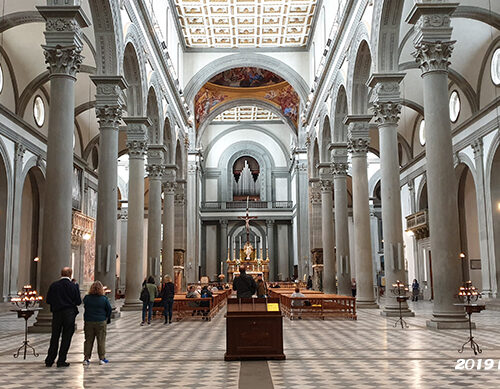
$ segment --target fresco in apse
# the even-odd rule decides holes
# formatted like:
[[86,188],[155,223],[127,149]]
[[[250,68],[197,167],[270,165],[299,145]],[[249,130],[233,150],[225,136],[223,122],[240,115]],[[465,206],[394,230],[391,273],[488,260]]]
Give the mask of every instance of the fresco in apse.
[[222,86],[237,87],[259,87],[277,84],[285,81],[284,79],[272,72],[264,69],[253,67],[239,67],[230,69],[218,74],[208,81],[210,83]]
[[[202,87],[195,97],[195,119],[197,128],[202,123],[217,106],[224,102],[241,99],[254,99],[264,101],[273,104],[285,117],[289,118],[292,124],[297,128],[299,106],[300,102],[299,97],[293,88],[287,81],[283,81],[276,83],[272,81],[265,81],[272,84],[265,86],[253,87],[229,86],[208,82]],[[226,74],[225,78],[231,80],[231,74],[241,74],[238,69],[258,69],[256,68],[236,68],[239,72],[234,73],[227,71],[220,74],[211,79],[216,81],[225,79],[221,74]],[[240,76],[234,76],[234,81]],[[266,72],[273,75],[275,74],[271,72]],[[244,74],[255,74],[250,72]],[[224,81],[217,81],[222,83]]]

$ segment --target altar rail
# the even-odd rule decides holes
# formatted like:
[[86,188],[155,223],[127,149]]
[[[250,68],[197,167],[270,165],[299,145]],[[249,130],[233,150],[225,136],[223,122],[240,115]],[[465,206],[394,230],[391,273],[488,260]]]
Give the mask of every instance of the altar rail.
[[[231,294],[233,290],[227,289],[214,294],[213,297],[203,298],[188,298],[183,294],[176,294],[174,298],[173,315],[173,320],[177,321],[193,319],[193,320],[202,319],[209,321],[225,306],[227,299]],[[156,298],[153,310],[157,313],[163,313],[163,306],[160,298]]]
[[[299,298],[291,298],[293,290],[279,289],[270,289],[270,297],[279,297],[282,311],[284,315],[292,320],[296,318],[310,318],[323,320],[329,317],[342,317],[354,320],[357,320],[356,307],[356,302],[354,297],[329,294],[323,294],[322,292],[305,290],[301,292],[307,297]],[[307,300],[311,305],[305,305]]]
[[[247,205],[247,201],[209,201],[205,202],[202,202],[202,210],[216,210],[239,209],[246,209]],[[293,205],[292,201],[249,201],[248,204],[249,209],[292,209]]]

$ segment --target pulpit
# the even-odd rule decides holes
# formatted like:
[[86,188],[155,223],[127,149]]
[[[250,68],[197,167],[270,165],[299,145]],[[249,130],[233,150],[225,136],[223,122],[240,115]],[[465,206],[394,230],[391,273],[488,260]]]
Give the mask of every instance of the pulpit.
[[226,361],[233,360],[260,360],[275,359],[282,360],[286,358],[283,352],[283,332],[282,315],[278,298],[256,299],[252,298],[244,299],[240,299],[230,298],[227,303],[226,324],[226,352],[224,357]]

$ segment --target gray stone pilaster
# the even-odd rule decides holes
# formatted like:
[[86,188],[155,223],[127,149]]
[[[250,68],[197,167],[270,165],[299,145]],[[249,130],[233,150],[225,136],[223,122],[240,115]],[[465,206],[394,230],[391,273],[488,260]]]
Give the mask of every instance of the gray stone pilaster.
[[266,239],[268,256],[270,260],[269,263],[269,277],[270,281],[274,281],[276,276],[275,271],[278,259],[278,257],[275,252],[275,241],[274,237],[275,233],[275,224],[274,220],[266,220]]
[[[308,236],[309,226],[309,204],[304,201],[297,201],[296,224],[296,236],[293,238],[297,240],[297,250],[299,270],[299,278],[303,279],[304,275],[311,275],[310,262],[310,249]],[[307,198],[308,192],[307,156],[307,155],[304,151],[304,153],[296,153],[297,163],[295,168],[297,191],[297,199],[303,199]]]
[[17,295],[18,289],[19,274],[21,234],[22,193],[24,184],[22,180],[23,160],[26,149],[22,144],[16,142],[15,147],[13,170],[14,184],[12,229],[12,245],[10,266],[9,289],[9,295],[13,296]]
[[[162,265],[162,276],[169,275],[173,278],[174,276],[174,241],[176,233],[175,224],[175,193],[176,189],[175,170],[175,166],[166,166],[165,173],[163,179],[163,193],[164,197],[163,214],[163,222]],[[177,233],[181,234],[181,229]]]
[[223,274],[226,275],[227,265],[226,261],[228,256],[228,219],[222,219],[219,221],[220,229],[220,244],[219,242],[220,250],[220,256],[217,271],[218,274],[220,274],[220,262],[223,262]]
[[[198,161],[188,161],[187,183],[186,186],[186,214],[187,218],[186,229],[186,248],[185,271],[186,279],[187,283],[196,282],[198,277],[198,271],[199,255],[197,242],[200,238],[198,210]],[[189,154],[192,155],[196,158],[198,157],[197,153]]]
[[[76,75],[82,62],[82,51],[83,47],[82,28],[91,25],[78,0],[67,0],[64,5],[52,0],[48,0],[47,5],[36,7],[46,21],[44,53],[49,72],[51,103],[49,107],[48,120],[47,161],[42,227],[41,270],[40,293],[45,296],[51,283],[60,277],[61,268],[71,264],[72,193],[73,159],[73,143]],[[45,303],[41,305],[45,309],[37,317],[34,330],[42,332],[50,331],[51,316],[49,307]]]
[[122,76],[113,77],[109,76],[90,76],[96,87],[96,113],[99,123],[100,137],[99,172],[97,204],[95,262],[95,279],[100,281],[112,292],[108,295],[112,307],[115,308],[116,277],[116,266],[117,212],[117,183],[118,135],[124,103],[123,96],[123,91],[127,86],[126,82]]
[[433,269],[434,300],[433,317],[426,323],[428,327],[439,329],[444,328],[464,328],[467,324],[463,307],[456,306],[456,295],[461,284],[461,273],[459,256],[460,248],[457,189],[453,160],[452,139],[448,100],[448,66],[454,43],[451,39],[452,29],[450,16],[459,4],[453,3],[415,3],[406,21],[415,25],[414,43],[416,50],[414,55],[418,64],[422,71],[426,136],[426,151],[430,238]]
[[354,235],[354,241],[356,268],[356,277],[357,291],[356,300],[359,308],[379,308],[375,302],[373,276],[374,273],[373,268],[371,238],[369,201],[367,170],[367,153],[370,140],[369,133],[369,122],[373,116],[369,115],[351,115],[346,117],[345,124],[349,126],[348,143],[348,148],[351,153],[352,165],[352,176]]
[[[381,314],[385,316],[399,316],[400,312],[396,296],[389,291],[397,281],[408,283],[404,266],[404,248],[401,203],[399,157],[397,136],[399,117],[401,110],[399,85],[405,74],[395,73],[385,73],[383,74],[373,74],[368,81],[368,86],[373,88],[374,101],[372,107],[374,114],[374,118],[379,130],[380,159],[381,163],[381,199],[382,223],[384,243],[384,268],[386,284],[386,291],[383,301],[384,308]],[[401,305],[401,311],[404,316],[413,316],[405,300]]]
[[486,201],[485,178],[483,161],[484,153],[482,139],[478,139],[471,144],[474,152],[474,159],[476,170],[476,192],[478,219],[478,225],[481,263],[482,285],[482,294],[488,296],[492,296],[492,275],[488,242],[487,220],[486,205]]
[[128,117],[123,119],[127,126],[127,145],[129,152],[129,178],[127,238],[127,248],[126,283],[125,302],[121,310],[140,310],[143,303],[139,300],[142,283],[144,279],[144,247],[144,176],[145,172],[144,165],[144,161],[148,146],[147,140],[148,128],[151,124],[150,119],[143,117]]
[[348,170],[348,152],[346,143],[335,143],[331,145],[332,157],[332,165],[334,193],[335,225],[336,259],[337,269],[338,293],[342,295],[351,295],[351,282],[350,259],[349,241],[348,220],[347,176]]
[[148,258],[147,265],[147,276],[151,275],[155,278],[156,282],[160,282],[160,262],[162,241],[161,224],[162,206],[161,202],[162,184],[162,177],[165,169],[164,162],[164,155],[166,151],[166,146],[162,145],[148,145],[148,160],[147,169],[149,180],[148,207],[148,235],[147,254]]

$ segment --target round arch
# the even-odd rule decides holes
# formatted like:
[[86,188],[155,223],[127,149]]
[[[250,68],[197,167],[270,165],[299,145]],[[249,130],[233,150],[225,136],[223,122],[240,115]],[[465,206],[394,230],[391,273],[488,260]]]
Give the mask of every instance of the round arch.
[[205,83],[217,74],[229,69],[239,67],[257,67],[271,71],[277,74],[284,79],[289,82],[298,94],[302,102],[307,101],[308,88],[307,84],[301,76],[293,69],[288,65],[281,61],[272,57],[266,55],[254,53],[238,53],[221,57],[213,61],[206,65],[201,69],[190,79],[185,88],[185,94],[186,100],[191,104],[196,94]]
[[284,123],[288,124],[290,130],[295,137],[297,134],[294,130],[295,126],[290,120],[290,119],[284,116],[280,109],[279,109],[274,105],[272,103],[252,98],[248,99],[239,99],[227,101],[222,103],[213,110],[202,123],[197,131],[196,147],[201,147],[201,139],[205,130],[218,115],[232,108],[239,106],[254,106],[259,107],[263,109],[271,111],[282,119]]
[[128,37],[123,56],[123,68],[124,78],[126,79],[128,86],[125,92],[127,114],[130,116],[139,116],[143,115],[147,93],[145,80],[145,68],[143,59],[138,54],[137,46],[134,37],[130,35]]

